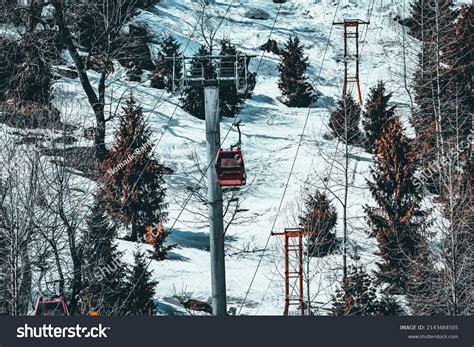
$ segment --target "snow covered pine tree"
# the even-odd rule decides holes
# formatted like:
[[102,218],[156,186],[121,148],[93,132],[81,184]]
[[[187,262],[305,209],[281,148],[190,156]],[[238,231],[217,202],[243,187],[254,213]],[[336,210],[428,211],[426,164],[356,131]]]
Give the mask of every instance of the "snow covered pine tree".
[[126,278],[128,270],[127,264],[122,262],[123,253],[119,251],[115,242],[116,234],[116,229],[111,222],[103,210],[103,206],[96,196],[94,205],[87,220],[87,229],[84,236],[82,246],[83,276],[82,289],[80,294],[82,306],[81,313],[85,315],[91,312],[97,312],[101,315],[118,315],[124,313],[123,308],[124,302],[128,294]]
[[380,137],[388,121],[394,118],[395,110],[395,106],[389,107],[389,103],[392,96],[392,92],[387,94],[384,83],[381,80],[376,86],[370,89],[370,93],[366,105],[366,110],[363,114],[363,118],[362,122],[366,138],[366,148],[369,153],[374,153],[375,151],[376,142]]
[[[182,108],[184,109],[192,115],[200,119],[205,119],[204,90],[201,86],[193,86],[189,85],[184,88],[183,94],[180,100]],[[201,46],[192,61],[190,75],[197,75],[201,76],[204,69],[204,75],[207,79],[215,75],[215,68],[210,60],[202,58],[210,55],[209,50],[205,46]]]
[[304,53],[304,48],[298,36],[290,36],[289,40],[285,44],[280,53],[281,60],[278,68],[280,75],[278,86],[282,92],[284,98],[283,102],[290,107],[309,107],[316,99],[316,94],[314,88],[309,81],[306,73],[309,66],[309,59]]
[[151,316],[156,314],[156,307],[154,298],[157,282],[152,280],[152,273],[147,270],[147,262],[143,253],[138,251],[134,253],[134,265],[128,277],[128,293],[125,311],[127,315],[140,316],[146,315]]
[[368,274],[364,268],[354,266],[349,268],[349,273],[341,288],[337,290],[335,295],[332,300],[333,301],[331,313],[337,316],[349,316],[354,315],[365,316],[388,315],[396,315],[401,313],[401,309],[394,299],[389,295],[378,291],[373,278]]
[[300,217],[300,225],[304,228],[306,232],[310,233],[308,247],[308,253],[310,256],[323,257],[327,255],[333,250],[336,245],[336,237],[333,231],[337,223],[337,213],[335,208],[331,203],[326,194],[323,193],[318,190],[314,195],[308,194],[305,203],[305,214]]
[[335,138],[341,140],[348,145],[360,146],[364,141],[362,132],[360,130],[359,126],[361,118],[361,110],[359,106],[351,95],[347,95],[346,97],[338,101],[337,108],[331,113],[329,126]]

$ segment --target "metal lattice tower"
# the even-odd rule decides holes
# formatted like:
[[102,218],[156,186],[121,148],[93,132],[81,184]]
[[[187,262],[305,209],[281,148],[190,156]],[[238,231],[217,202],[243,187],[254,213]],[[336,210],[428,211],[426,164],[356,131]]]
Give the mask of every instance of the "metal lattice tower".
[[290,228],[281,233],[273,233],[273,235],[284,236],[285,269],[285,300],[284,315],[286,316],[290,315],[290,307],[295,306],[301,315],[305,315],[305,308],[303,286],[303,237],[307,233],[301,228]]
[[346,19],[342,22],[333,22],[333,25],[339,25],[344,27],[344,72],[343,97],[344,99],[348,93],[349,84],[355,84],[360,106],[363,103],[360,85],[359,72],[360,59],[359,42],[359,25],[367,25],[371,23],[356,19]]

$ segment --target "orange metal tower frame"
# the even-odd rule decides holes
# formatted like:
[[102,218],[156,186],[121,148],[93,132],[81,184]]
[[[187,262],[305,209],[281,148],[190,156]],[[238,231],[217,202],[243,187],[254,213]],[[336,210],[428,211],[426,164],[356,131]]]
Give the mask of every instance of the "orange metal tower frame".
[[[333,25],[340,25],[344,27],[344,74],[343,99],[348,93],[348,87],[350,83],[354,83],[356,87],[358,96],[359,103],[361,106],[363,102],[361,92],[359,76],[359,64],[360,60],[359,41],[359,25],[367,25],[371,23],[356,19],[346,19],[342,22],[333,22]],[[349,51],[349,44],[351,40],[355,41],[355,51],[352,55]],[[349,64],[351,61],[355,62],[355,71],[350,71]]]
[[276,236],[284,236],[285,268],[285,302],[284,315],[287,316],[289,315],[290,306],[297,306],[302,315],[304,315],[305,307],[303,293],[303,236],[306,234],[303,228],[290,228],[281,233],[272,233]]

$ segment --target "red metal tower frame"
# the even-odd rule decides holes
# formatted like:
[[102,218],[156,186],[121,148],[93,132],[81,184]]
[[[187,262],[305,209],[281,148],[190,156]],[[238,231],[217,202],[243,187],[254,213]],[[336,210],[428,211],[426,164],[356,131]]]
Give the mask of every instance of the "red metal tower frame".
[[[303,236],[306,234],[303,228],[290,228],[281,233],[272,233],[275,235],[284,236],[285,268],[285,302],[284,315],[288,317],[290,306],[297,306],[302,315],[304,315],[305,307],[303,293]],[[292,258],[292,254],[297,256]],[[295,296],[293,290],[297,292]],[[292,264],[295,259],[296,258],[296,262]]]
[[[354,83],[356,86],[359,102],[360,106],[363,103],[360,85],[359,74],[359,63],[360,59],[359,42],[359,25],[367,25],[371,22],[367,22],[357,19],[346,19],[342,22],[333,22],[333,25],[340,25],[344,27],[344,77],[343,94],[343,98],[347,96],[348,91],[348,87],[349,83]],[[349,51],[349,41],[355,40],[355,53],[350,55]],[[349,61],[355,61],[355,71],[350,72],[349,65]]]

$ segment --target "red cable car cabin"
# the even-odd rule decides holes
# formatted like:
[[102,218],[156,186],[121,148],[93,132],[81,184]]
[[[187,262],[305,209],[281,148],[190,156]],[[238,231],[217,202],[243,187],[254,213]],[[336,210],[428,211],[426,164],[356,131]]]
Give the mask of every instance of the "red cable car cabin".
[[54,299],[48,300],[44,300],[41,298],[38,299],[36,303],[34,312],[34,316],[68,316],[69,314],[67,307],[66,302],[63,296]]
[[229,187],[242,186],[246,184],[246,174],[243,157],[240,147],[235,148],[230,150],[224,150],[220,149],[217,156],[215,165],[215,169],[219,185],[225,187]]

